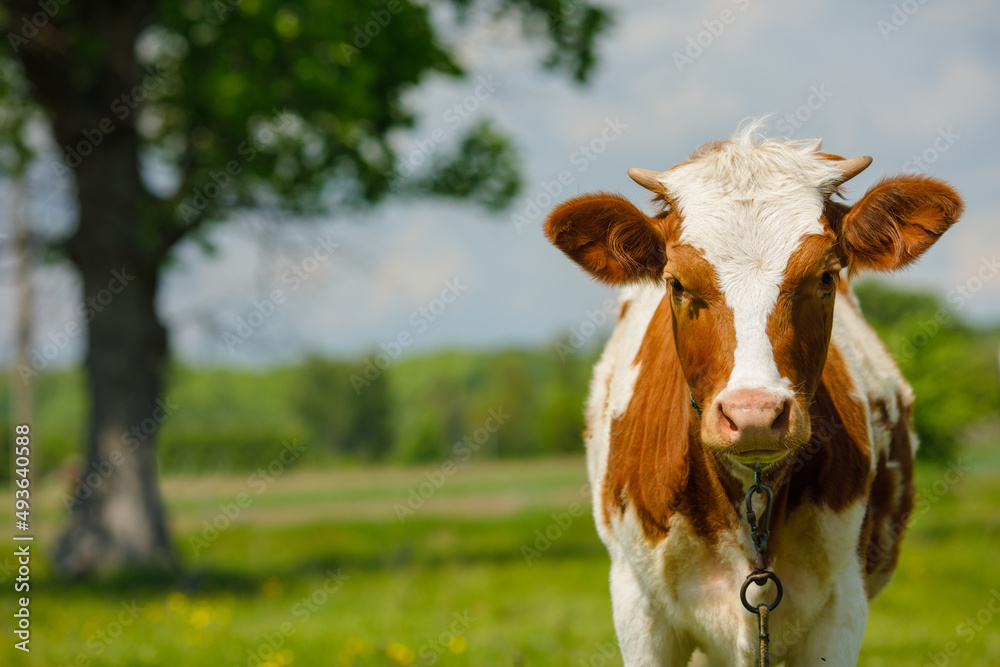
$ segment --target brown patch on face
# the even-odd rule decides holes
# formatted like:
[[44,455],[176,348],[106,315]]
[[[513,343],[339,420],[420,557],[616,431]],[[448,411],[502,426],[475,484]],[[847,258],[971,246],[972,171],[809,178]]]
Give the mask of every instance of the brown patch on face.
[[[781,376],[790,380],[797,401],[803,414],[807,414],[808,407],[823,371],[832,328],[838,264],[834,249],[836,241],[831,231],[824,235],[808,235],[789,260],[776,304],[768,319],[767,334],[772,344],[776,365]],[[829,285],[823,284],[824,273],[828,273],[835,281]]]
[[668,279],[666,300],[672,309],[671,323],[682,370],[689,384],[695,400],[702,406],[709,405],[719,391],[723,389],[733,369],[736,343],[732,309],[727,305],[719,288],[714,268],[702,255],[700,251],[686,244],[675,243],[668,245],[668,262],[664,270],[684,288],[679,293],[675,290],[672,280]]
[[[900,416],[894,425],[888,453],[880,456],[871,489],[863,534],[859,543],[859,552],[865,563],[866,584],[869,597],[873,597],[887,581],[897,564],[901,542],[914,507],[913,460],[911,437],[909,429],[910,409],[901,405]],[[867,583],[875,579],[882,579],[877,582]]]
[[675,346],[669,293],[654,313],[635,361],[641,368],[626,412],[612,423],[610,449],[602,496],[605,512],[623,514],[629,505],[633,508],[648,539],[658,541],[667,536],[669,517],[676,512],[685,514],[697,535],[710,539],[736,519],[731,496],[739,496],[739,489],[729,489],[719,476],[710,473],[710,456],[697,439],[697,427],[691,427],[696,414],[688,405],[688,391]]

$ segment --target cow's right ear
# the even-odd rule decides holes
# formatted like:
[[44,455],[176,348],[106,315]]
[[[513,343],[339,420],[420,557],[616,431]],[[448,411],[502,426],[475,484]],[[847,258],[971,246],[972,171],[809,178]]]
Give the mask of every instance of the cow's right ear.
[[549,239],[572,260],[601,282],[616,286],[644,280],[661,280],[665,264],[665,240],[660,227],[629,201],[617,195],[599,193],[577,197],[562,204],[551,213],[545,224],[545,232]]
[[964,204],[955,190],[939,180],[921,176],[904,175],[885,179],[871,188],[845,215],[841,224],[840,237],[841,248],[852,270],[892,271],[910,264],[929,248],[960,217]]

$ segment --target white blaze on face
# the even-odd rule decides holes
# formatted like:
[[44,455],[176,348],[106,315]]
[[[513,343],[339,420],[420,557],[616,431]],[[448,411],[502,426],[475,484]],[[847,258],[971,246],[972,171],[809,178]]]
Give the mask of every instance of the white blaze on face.
[[736,340],[733,370],[725,389],[762,388],[788,394],[790,382],[779,373],[766,330],[768,319],[776,304],[789,260],[806,235],[824,233],[820,220],[825,199],[835,187],[839,173],[831,163],[814,155],[820,141],[797,145],[759,138],[757,125],[749,125],[721,147],[660,175],[683,218],[680,240],[702,251],[704,258],[712,264],[727,305],[732,309]]

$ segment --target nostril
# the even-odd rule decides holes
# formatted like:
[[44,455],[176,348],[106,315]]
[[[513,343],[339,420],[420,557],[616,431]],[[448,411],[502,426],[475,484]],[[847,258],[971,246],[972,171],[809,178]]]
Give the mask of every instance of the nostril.
[[786,400],[783,405],[783,409],[771,425],[771,430],[774,435],[778,437],[789,432],[791,409],[791,401]]
[[723,413],[723,417],[725,418],[728,428],[734,433],[739,431],[739,428],[733,420]]
[[725,428],[734,433],[739,433],[739,428],[735,422],[726,413],[725,406],[721,403],[718,404],[718,409],[720,417],[719,422],[722,427]]

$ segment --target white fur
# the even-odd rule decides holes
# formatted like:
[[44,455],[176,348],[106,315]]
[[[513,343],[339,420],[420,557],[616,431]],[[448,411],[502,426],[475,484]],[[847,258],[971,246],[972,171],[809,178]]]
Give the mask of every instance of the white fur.
[[806,234],[822,234],[821,216],[824,199],[834,190],[839,173],[829,162],[815,158],[818,140],[802,145],[763,139],[759,134],[759,123],[750,123],[717,150],[661,174],[662,181],[683,216],[681,240],[699,249],[715,269],[720,289],[733,312],[736,341],[733,370],[725,389],[760,388],[791,397],[789,380],[780,376],[766,330],[767,320],[776,303],[789,259]]

